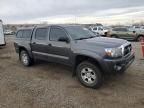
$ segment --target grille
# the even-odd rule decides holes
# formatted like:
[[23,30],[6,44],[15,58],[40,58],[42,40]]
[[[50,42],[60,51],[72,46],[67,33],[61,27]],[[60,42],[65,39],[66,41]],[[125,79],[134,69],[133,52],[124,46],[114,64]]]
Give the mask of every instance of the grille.
[[131,53],[132,49],[132,45],[130,44],[124,47],[124,56],[125,56]]

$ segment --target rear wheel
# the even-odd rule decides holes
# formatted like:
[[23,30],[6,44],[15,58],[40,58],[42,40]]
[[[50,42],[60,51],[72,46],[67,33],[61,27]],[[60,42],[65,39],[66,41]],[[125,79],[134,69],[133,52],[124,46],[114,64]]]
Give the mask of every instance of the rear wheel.
[[20,58],[19,56],[21,63],[25,66],[30,66],[32,63],[32,59],[30,58],[28,53],[26,52],[28,51],[22,50],[20,53]]
[[138,42],[141,42],[144,37],[144,36],[139,36],[137,39]]
[[80,82],[85,86],[91,88],[99,88],[102,84],[102,74],[97,66],[96,67],[93,63],[86,61],[81,63],[80,63],[77,68],[77,75]]
[[107,32],[104,33],[106,38],[108,36],[108,32]]

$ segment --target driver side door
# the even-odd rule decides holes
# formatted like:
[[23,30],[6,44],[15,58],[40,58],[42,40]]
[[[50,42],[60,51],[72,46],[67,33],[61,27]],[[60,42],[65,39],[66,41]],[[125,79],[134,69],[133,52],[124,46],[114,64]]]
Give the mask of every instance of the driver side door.
[[[62,27],[55,26],[51,26],[49,34],[48,50],[49,58],[50,60],[56,62],[64,64],[70,65],[70,52],[71,54],[70,46],[70,40],[67,33],[66,32]],[[59,38],[64,38],[68,40],[69,40],[69,42],[59,40],[61,39]]]

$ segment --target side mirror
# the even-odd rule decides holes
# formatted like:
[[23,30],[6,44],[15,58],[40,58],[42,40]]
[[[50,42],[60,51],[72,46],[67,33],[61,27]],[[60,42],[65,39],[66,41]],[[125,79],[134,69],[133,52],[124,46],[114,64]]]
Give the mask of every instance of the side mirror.
[[133,33],[136,33],[136,31],[133,31]]
[[66,37],[61,37],[57,40],[59,41],[69,43],[69,39]]

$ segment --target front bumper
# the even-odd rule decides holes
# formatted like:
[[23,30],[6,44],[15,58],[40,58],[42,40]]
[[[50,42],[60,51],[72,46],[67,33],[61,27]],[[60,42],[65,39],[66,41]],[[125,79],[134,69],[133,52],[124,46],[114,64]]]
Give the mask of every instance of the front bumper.
[[128,56],[118,59],[104,59],[104,60],[103,67],[104,65],[103,71],[106,73],[117,73],[125,71],[132,63],[133,62],[135,58],[134,53],[129,54]]

